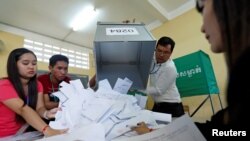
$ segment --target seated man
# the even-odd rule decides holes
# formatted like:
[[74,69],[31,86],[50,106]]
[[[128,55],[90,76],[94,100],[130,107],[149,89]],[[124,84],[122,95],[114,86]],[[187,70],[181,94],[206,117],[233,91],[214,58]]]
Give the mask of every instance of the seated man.
[[50,72],[47,74],[45,74],[38,76],[38,80],[42,83],[44,91],[44,98],[45,106],[47,109],[51,109],[59,106],[58,105],[59,100],[60,99],[50,94],[59,90],[59,84],[63,81],[69,83],[70,79],[71,78],[67,77],[69,61],[67,57],[59,54],[52,56],[49,61],[49,68]]

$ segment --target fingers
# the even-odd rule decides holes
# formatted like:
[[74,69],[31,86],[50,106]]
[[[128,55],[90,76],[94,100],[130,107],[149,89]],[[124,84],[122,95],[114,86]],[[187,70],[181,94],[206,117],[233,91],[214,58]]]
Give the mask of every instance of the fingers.
[[137,126],[146,126],[146,123],[144,122],[141,122],[137,123]]
[[58,108],[54,108],[49,111],[51,111],[55,112],[60,111],[62,111],[62,108],[60,107],[56,107]]
[[139,124],[138,122],[136,126],[129,126],[131,130],[138,130],[146,128],[148,128],[145,122],[139,122]]
[[47,116],[49,118],[55,118],[55,116],[58,110],[55,108],[50,110],[49,109]]
[[132,129],[130,130],[136,130],[134,129],[139,128],[135,126],[130,128]]
[[58,107],[54,109],[57,109],[57,111],[62,111],[62,108],[60,107]]
[[62,134],[67,133],[69,129],[68,128],[66,129],[61,130],[61,132]]
[[49,111],[50,114],[55,114],[59,111],[63,111],[62,110],[59,106],[58,108],[54,108],[50,110]]

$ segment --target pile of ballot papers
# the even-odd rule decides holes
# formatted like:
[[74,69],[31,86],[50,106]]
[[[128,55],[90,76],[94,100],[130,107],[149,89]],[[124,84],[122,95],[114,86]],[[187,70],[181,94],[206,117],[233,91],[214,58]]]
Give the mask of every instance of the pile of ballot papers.
[[[160,128],[171,121],[171,114],[156,113],[148,110],[146,110],[138,105],[138,101],[135,96],[125,94],[131,85],[130,81],[126,79],[123,80],[130,83],[121,83],[123,81],[119,79],[118,82],[122,85],[116,84],[114,87],[116,88],[111,88],[108,81],[106,79],[99,82],[98,89],[97,91],[93,91],[93,90],[89,88],[85,89],[82,84],[80,80],[74,80],[69,83],[64,82],[60,83],[60,88],[58,92],[52,93],[60,99],[59,106],[62,109],[56,113],[55,121],[51,121],[49,124],[52,128],[57,129],[62,129],[69,128],[69,134],[76,132],[85,127],[97,127],[92,125],[98,125],[98,128],[94,129],[89,128],[89,132],[92,131],[93,133],[87,135],[93,135],[93,139],[98,140],[109,141],[118,138],[123,138],[127,137],[136,136],[137,134],[131,130],[131,126],[136,126],[140,122],[145,122],[149,127],[156,128]],[[77,135],[79,136],[79,140],[81,135],[83,138],[87,136],[84,132]],[[95,138],[99,136],[99,139]]]

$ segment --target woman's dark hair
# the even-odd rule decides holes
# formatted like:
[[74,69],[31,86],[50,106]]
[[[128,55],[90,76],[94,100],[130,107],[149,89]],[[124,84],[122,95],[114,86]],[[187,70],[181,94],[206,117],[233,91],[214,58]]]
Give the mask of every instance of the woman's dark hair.
[[240,55],[244,52],[246,48],[250,47],[250,10],[249,12],[250,1],[248,0],[213,0],[213,7],[218,20],[221,31],[223,43],[224,43],[226,51],[226,58],[229,69],[229,73]]
[[[28,83],[28,95],[26,98],[23,87],[21,83],[19,71],[17,66],[17,62],[23,54],[29,53],[34,55],[36,59],[36,55],[31,51],[27,49],[23,48],[16,48],[18,49],[14,49],[9,55],[7,63],[7,72],[9,81],[11,82],[17,93],[20,98],[24,101],[24,107],[26,104],[33,108],[35,111],[37,102],[38,95],[37,82],[36,75],[31,78]],[[20,117],[21,116],[17,116],[18,121]]]
[[247,126],[243,122],[248,121],[242,119],[246,119],[245,111],[247,106],[247,102],[249,95],[249,90],[247,85],[239,83],[246,79],[247,81],[248,76],[246,71],[241,68],[247,67],[249,58],[250,48],[250,10],[249,8],[250,4],[250,0],[213,0],[213,7],[218,20],[221,31],[222,41],[226,50],[225,51],[226,55],[226,59],[229,71],[229,84],[227,90],[227,94],[228,110],[229,120],[230,124],[234,125],[238,127],[243,127]]

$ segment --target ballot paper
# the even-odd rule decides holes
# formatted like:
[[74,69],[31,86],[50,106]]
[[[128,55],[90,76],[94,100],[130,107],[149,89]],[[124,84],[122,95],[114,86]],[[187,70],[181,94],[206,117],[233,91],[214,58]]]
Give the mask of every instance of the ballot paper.
[[97,122],[102,119],[103,115],[104,117],[106,113],[111,110],[111,108],[115,101],[106,99],[95,98],[97,99],[93,100],[90,104],[89,102],[88,105],[83,105],[83,108],[81,112],[83,113],[81,114],[86,116],[85,117],[93,121],[93,122]]
[[167,124],[171,122],[172,120],[172,115],[170,114],[161,113],[157,112],[153,112],[148,110],[147,111],[151,113],[156,121],[158,121],[158,123],[166,123]]
[[148,97],[140,94],[135,94],[135,96],[137,100],[137,104],[143,109],[145,109]]
[[[101,124],[103,127],[103,132],[98,130],[93,130],[92,132],[93,137],[104,134],[106,141],[109,141],[116,138],[123,136],[127,137],[137,135],[132,132],[130,126],[136,125],[139,122],[143,122],[147,123],[151,127],[160,127],[156,121],[161,121],[166,124],[171,122],[171,115],[167,114],[158,114],[151,111],[145,110],[138,105],[136,97],[130,95],[122,94],[112,89],[110,85],[107,80],[100,81],[98,90],[94,91],[91,89],[85,89],[81,84],[80,80],[75,80],[68,83],[64,82],[60,84],[61,88],[58,92],[52,93],[60,99],[59,106],[62,110],[58,111],[56,114],[55,121],[51,121],[49,124],[52,128],[57,129],[62,129],[69,128],[68,134],[72,135],[73,134],[77,137],[81,137],[85,135],[75,130],[94,124]],[[65,136],[65,138],[72,139],[80,140],[80,138],[78,139]],[[59,139],[65,140],[60,137]],[[79,133],[80,135],[76,135]]]
[[82,84],[80,79],[76,79],[78,80],[71,80],[70,83],[78,93],[81,93],[84,88],[83,84]]
[[131,137],[123,138],[125,137],[119,138],[117,138],[111,141],[207,141],[195,125],[192,120],[188,115],[183,115],[164,127],[145,134]]
[[128,91],[131,87],[133,83],[130,79],[126,78],[123,79],[119,78],[118,78],[114,86],[113,90],[121,93],[122,94],[127,94]]
[[112,88],[109,82],[108,83],[108,79],[105,79],[98,82],[98,89],[103,88],[107,90],[112,90]]
[[106,140],[110,140],[114,138],[118,137],[126,133],[131,131],[131,126],[136,126],[137,124],[138,123],[143,121],[144,122],[149,125],[149,124],[153,126],[157,126],[157,124],[155,120],[154,120],[152,115],[148,112],[141,112],[139,115],[133,118],[126,120],[125,121],[118,124],[114,127],[110,133],[106,136]]

